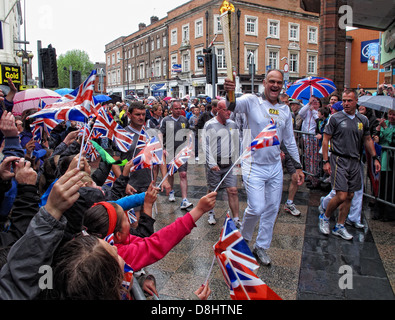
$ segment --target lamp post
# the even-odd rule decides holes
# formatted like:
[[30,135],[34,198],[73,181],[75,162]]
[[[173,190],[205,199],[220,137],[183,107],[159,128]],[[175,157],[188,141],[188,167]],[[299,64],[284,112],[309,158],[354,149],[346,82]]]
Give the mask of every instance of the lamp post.
[[267,40],[272,38],[271,36],[267,36],[265,39],[265,70],[266,68],[265,75],[267,72],[268,63],[267,50]]

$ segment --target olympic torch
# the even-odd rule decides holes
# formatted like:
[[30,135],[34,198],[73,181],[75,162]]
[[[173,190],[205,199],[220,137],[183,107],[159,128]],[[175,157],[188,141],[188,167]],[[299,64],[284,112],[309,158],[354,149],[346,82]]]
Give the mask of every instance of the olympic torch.
[[[225,0],[222,4],[220,8],[220,18],[224,39],[225,54],[227,67],[227,77],[234,81],[232,53],[231,46],[232,39],[231,30],[232,15],[235,11],[234,5]],[[235,98],[235,91],[227,91],[229,103],[235,103],[236,99]]]

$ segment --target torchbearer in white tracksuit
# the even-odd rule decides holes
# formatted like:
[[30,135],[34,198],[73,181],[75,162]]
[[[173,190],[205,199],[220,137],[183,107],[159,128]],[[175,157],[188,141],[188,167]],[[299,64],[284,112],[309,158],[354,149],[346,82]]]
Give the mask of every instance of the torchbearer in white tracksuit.
[[[244,215],[241,232],[245,240],[251,241],[256,224],[259,222],[259,230],[253,252],[262,264],[268,265],[271,261],[266,251],[270,246],[272,239],[274,225],[281,202],[283,186],[283,172],[280,154],[280,145],[256,150],[252,155],[252,159],[250,167],[243,164],[243,179],[247,194],[247,206]],[[250,94],[238,98],[235,104],[227,103],[228,109],[236,113],[242,113],[246,115],[248,127],[251,131],[251,135],[253,139],[269,124],[272,118],[276,123],[279,141],[284,143],[291,156],[297,162],[298,185],[303,185],[304,177],[300,163],[300,158],[294,136],[291,112],[288,106],[280,102],[279,98],[283,85],[283,73],[278,70],[269,70],[264,81],[264,94],[260,97]],[[235,89],[235,82],[226,78],[224,86],[225,90],[230,91]]]

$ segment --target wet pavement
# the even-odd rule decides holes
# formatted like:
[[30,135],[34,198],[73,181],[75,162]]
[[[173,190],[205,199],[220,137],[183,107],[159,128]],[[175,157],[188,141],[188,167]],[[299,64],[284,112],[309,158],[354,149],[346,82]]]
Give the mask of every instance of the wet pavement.
[[[273,261],[270,266],[260,266],[256,274],[284,300],[395,300],[395,222],[384,222],[372,219],[373,213],[368,204],[364,203],[363,220],[366,226],[364,230],[358,230],[347,226],[348,231],[355,237],[349,242],[333,235],[325,236],[318,231],[318,207],[320,197],[327,194],[319,190],[310,190],[303,185],[299,188],[294,202],[302,214],[297,218],[284,211],[282,205],[275,225],[272,246],[267,252]],[[161,300],[186,300],[206,279],[213,261],[214,253],[212,247],[218,240],[228,207],[226,192],[219,192],[215,210],[217,225],[208,225],[206,213],[197,223],[197,227],[161,260],[145,269],[156,277]],[[181,196],[178,184],[178,173],[175,178],[176,203],[170,203],[165,195],[160,195],[157,202],[158,214],[156,214],[155,231],[171,223],[184,214],[186,210],[180,210]],[[196,205],[199,199],[207,193],[204,166],[195,164],[188,167],[188,200]],[[230,300],[229,291],[216,261],[210,277],[210,287],[212,291],[211,300]],[[242,218],[246,206],[246,193],[239,177],[240,214]],[[287,198],[287,192],[290,176],[285,173],[284,180],[283,205]],[[249,245],[253,247],[254,239]]]

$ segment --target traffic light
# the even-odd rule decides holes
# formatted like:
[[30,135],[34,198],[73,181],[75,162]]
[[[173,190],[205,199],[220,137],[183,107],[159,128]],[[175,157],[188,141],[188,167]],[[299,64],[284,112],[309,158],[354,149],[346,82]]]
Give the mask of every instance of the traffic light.
[[59,86],[58,81],[58,75],[56,55],[56,49],[50,45],[46,48],[40,49],[40,56],[42,67],[44,82],[44,87],[47,88],[56,88]]
[[[215,84],[218,82],[217,71],[217,57],[215,53],[214,52],[213,54],[211,49],[204,49],[205,56],[206,76],[206,82],[209,84]],[[214,75],[214,80],[213,78]]]
[[72,87],[73,85],[72,89],[75,89],[79,87],[82,82],[81,76],[81,72],[76,70],[73,70],[72,73]]

